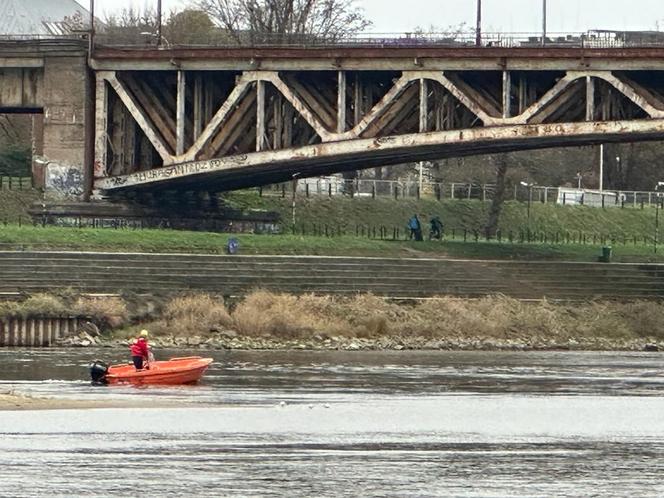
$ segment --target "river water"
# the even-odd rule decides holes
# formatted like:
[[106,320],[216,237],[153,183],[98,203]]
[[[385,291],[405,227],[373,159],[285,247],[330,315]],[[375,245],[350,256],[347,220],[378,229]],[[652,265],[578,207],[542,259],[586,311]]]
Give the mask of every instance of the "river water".
[[[660,375],[664,354],[650,353],[338,352],[212,352],[215,362],[199,386],[167,388],[91,387],[87,381],[86,365],[92,358],[127,361],[124,350],[0,350],[0,390],[67,399],[138,400],[143,408],[0,412],[0,496],[351,496],[527,496],[664,496],[664,376]],[[190,351],[159,351],[161,357],[187,355]]]

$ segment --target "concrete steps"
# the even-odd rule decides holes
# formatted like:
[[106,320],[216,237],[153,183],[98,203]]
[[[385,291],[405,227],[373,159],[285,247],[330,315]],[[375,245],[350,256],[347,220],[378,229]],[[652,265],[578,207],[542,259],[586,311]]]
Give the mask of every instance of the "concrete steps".
[[621,299],[664,299],[664,265],[504,261],[331,257],[233,256],[162,254],[36,252],[0,251],[0,293],[49,291],[69,287],[92,293],[115,293],[125,291],[140,293],[168,293],[186,291],[202,291],[233,295],[241,295],[258,288],[276,291],[298,293],[309,292],[339,294],[366,292],[393,297],[428,297],[436,295],[449,295],[475,297],[499,293],[522,299],[589,299],[598,298]]

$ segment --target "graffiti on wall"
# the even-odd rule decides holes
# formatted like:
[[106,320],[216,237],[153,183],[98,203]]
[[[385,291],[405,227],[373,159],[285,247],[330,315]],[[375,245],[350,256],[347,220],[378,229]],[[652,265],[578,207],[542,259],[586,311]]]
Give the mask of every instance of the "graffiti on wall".
[[76,198],[84,195],[84,178],[81,168],[72,165],[60,164],[49,162],[46,168],[46,189],[49,190],[57,196],[68,198]]

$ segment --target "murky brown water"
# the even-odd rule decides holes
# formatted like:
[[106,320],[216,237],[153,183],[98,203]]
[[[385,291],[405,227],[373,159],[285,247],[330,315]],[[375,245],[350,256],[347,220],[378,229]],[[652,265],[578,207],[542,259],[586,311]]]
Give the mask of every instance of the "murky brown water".
[[[660,376],[664,354],[560,353],[399,353],[216,352],[214,366],[200,386],[181,388],[93,388],[86,382],[85,364],[94,357],[125,359],[124,351],[1,350],[0,355],[0,388],[56,397],[83,399],[142,399],[145,409],[112,409],[0,413],[0,496],[603,496],[664,496],[664,465],[664,377]],[[200,407],[150,409],[150,404],[162,399],[200,403]],[[187,351],[162,352],[164,357],[190,353]]]

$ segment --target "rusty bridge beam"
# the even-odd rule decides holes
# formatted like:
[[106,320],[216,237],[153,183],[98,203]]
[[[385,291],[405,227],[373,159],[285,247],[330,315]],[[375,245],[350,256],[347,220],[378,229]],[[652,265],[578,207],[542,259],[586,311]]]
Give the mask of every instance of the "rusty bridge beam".
[[175,181],[200,182],[204,186],[218,175],[232,174],[252,175],[271,174],[283,177],[289,171],[305,171],[311,176],[318,174],[324,169],[329,172],[340,159],[372,167],[377,160],[389,164],[409,158],[416,160],[447,156],[462,153],[466,155],[502,151],[553,146],[564,143],[591,144],[629,139],[634,140],[652,140],[664,138],[664,119],[645,120],[500,126],[393,136],[376,139],[360,139],[337,142],[332,142],[276,151],[265,151],[180,164],[113,177],[102,178],[95,181],[95,188],[108,193],[117,190],[151,187],[166,187]]

